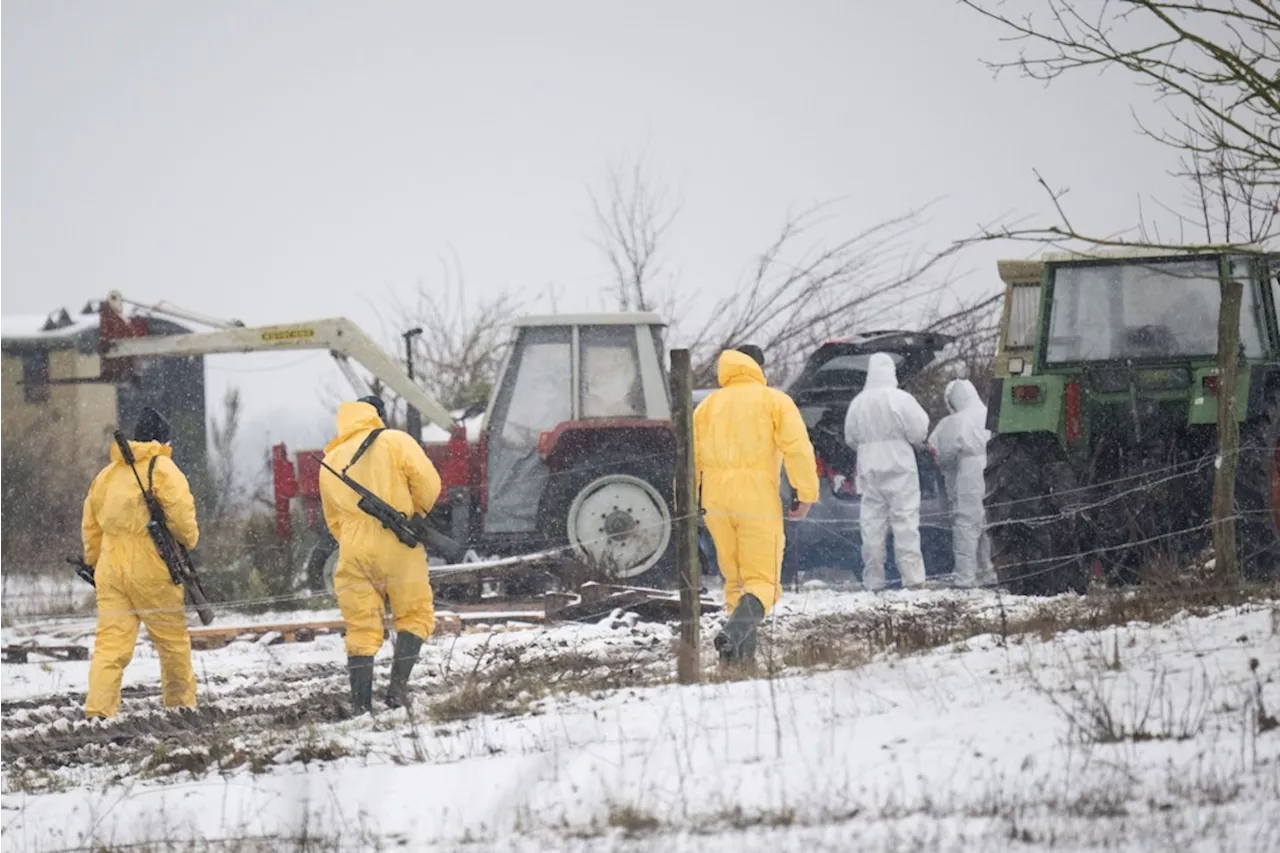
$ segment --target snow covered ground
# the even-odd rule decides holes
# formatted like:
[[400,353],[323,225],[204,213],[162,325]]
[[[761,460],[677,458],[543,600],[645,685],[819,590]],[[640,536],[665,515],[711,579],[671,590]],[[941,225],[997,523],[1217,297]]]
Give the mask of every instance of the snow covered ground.
[[[882,595],[815,590],[785,598],[772,623],[763,671],[749,678],[715,675],[708,643],[719,619],[703,620],[709,682],[692,688],[673,685],[672,629],[618,614],[599,623],[432,640],[415,677],[415,714],[382,711],[373,718],[348,719],[341,639],[282,645],[243,642],[195,656],[203,710],[192,716],[160,711],[155,654],[144,641],[126,675],[122,714],[105,727],[78,719],[87,662],[3,666],[3,843],[5,851],[48,851],[143,843],[227,839],[228,849],[627,850],[1137,850],[1272,851],[1280,849],[1280,646],[1276,606],[1269,601],[1197,615],[1054,633],[1059,622],[1107,624],[1115,606],[1069,597],[1049,603],[985,593],[923,592]],[[35,636],[30,628],[9,627],[5,644]],[[64,638],[92,628],[84,621],[60,626]],[[383,649],[379,679],[385,683],[388,648]]]

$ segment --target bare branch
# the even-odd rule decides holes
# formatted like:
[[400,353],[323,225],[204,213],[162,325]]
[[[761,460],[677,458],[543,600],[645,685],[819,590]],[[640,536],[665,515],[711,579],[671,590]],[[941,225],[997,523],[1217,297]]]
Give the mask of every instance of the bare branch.
[[[440,258],[441,274],[436,282],[419,281],[415,291],[407,301],[391,292],[387,303],[394,321],[389,323],[380,311],[384,333],[392,352],[404,352],[403,332],[412,327],[422,327],[422,334],[412,339],[415,380],[449,409],[458,411],[479,406],[487,401],[510,338],[512,321],[526,306],[505,292],[477,299],[469,296],[460,260],[451,250],[448,258]],[[395,405],[399,403],[388,390],[383,395]]]
[[[1150,126],[1135,114],[1140,132],[1181,153],[1181,170],[1175,173],[1197,189],[1193,202],[1205,227],[1208,243],[1263,242],[1274,238],[1280,192],[1280,11],[1267,0],[1190,0],[1181,3],[1155,0],[1120,0],[1088,5],[1076,0],[1037,0],[1031,12],[1009,13],[1010,6],[988,0],[959,0],[962,4],[1005,26],[1019,49],[1016,58],[986,63],[994,72],[1013,69],[1030,78],[1045,82],[1087,68],[1124,70],[1154,91],[1165,107],[1172,125],[1162,130]],[[1063,231],[1073,233],[1077,230],[1063,217]]]
[[590,192],[597,233],[592,242],[604,253],[612,269],[614,295],[619,311],[654,311],[674,308],[675,289],[669,281],[665,287],[659,279],[663,269],[662,253],[667,236],[680,210],[680,203],[672,199],[666,187],[648,177],[643,159],[638,159],[629,171],[615,165],[608,169],[603,193]]
[[823,241],[818,232],[835,224],[836,202],[826,202],[787,216],[776,237],[757,258],[748,279],[731,294],[713,303],[702,327],[687,341],[695,353],[698,382],[707,383],[713,378],[715,358],[721,349],[750,342],[763,347],[771,362],[785,369],[797,367],[811,350],[831,337],[894,324],[918,329],[929,310],[930,300],[942,292],[950,280],[944,264],[962,248],[959,242],[935,252],[918,249],[909,239],[923,218],[924,210],[912,211],[863,229],[833,243]]

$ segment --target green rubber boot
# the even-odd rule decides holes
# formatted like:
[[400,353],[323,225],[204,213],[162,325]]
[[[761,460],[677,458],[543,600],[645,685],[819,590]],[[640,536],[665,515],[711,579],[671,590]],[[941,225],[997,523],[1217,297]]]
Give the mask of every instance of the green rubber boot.
[[385,699],[388,707],[395,709],[406,705],[408,700],[408,683],[411,672],[417,662],[424,640],[419,636],[405,632],[399,632],[396,638],[390,682]]
[[742,597],[719,635],[715,638],[714,645],[720,655],[721,663],[727,665],[752,665],[755,661],[759,626],[765,615],[764,606],[755,595],[747,594]]

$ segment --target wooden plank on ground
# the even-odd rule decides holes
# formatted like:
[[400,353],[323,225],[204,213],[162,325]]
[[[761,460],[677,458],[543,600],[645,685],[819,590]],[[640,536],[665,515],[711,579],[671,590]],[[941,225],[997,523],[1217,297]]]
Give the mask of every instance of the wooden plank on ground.
[[[212,627],[190,629],[193,650],[210,650],[222,648],[238,640],[260,640],[267,635],[276,634],[269,644],[301,642],[309,642],[319,636],[345,633],[345,623],[342,619],[304,622]],[[517,626],[503,627],[503,622],[542,622],[545,614],[535,611],[496,611],[459,613],[448,610],[437,610],[434,635],[454,635],[477,632],[467,626],[484,624],[489,631],[512,630]],[[393,628],[392,619],[384,614],[384,630],[389,631]]]
[[[602,618],[617,609],[634,612],[646,621],[677,621],[681,615],[678,592],[642,587],[634,587],[590,582],[580,586],[578,594],[553,594],[545,597],[544,603],[547,620],[572,621],[590,621]],[[701,597],[700,604],[702,612],[714,612],[721,609],[721,605],[709,597]]]
[[29,655],[34,654],[50,657],[64,661],[80,661],[89,659],[89,650],[86,646],[73,645],[47,646],[31,644],[5,646],[2,650],[3,663],[29,663]]

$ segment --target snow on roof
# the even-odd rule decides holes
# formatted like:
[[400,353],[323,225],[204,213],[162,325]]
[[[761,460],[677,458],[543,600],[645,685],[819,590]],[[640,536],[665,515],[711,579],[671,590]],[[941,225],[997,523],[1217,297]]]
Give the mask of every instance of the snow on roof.
[[74,338],[81,334],[98,327],[99,317],[96,311],[88,314],[70,312],[65,309],[59,309],[47,315],[12,315],[0,317],[0,337],[6,342],[57,341],[66,345]]

